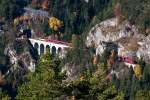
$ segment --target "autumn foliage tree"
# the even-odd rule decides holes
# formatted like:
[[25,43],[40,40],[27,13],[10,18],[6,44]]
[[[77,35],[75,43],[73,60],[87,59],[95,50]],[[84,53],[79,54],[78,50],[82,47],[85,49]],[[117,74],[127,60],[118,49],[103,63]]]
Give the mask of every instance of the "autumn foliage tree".
[[49,26],[52,30],[56,31],[60,30],[58,29],[61,28],[63,24],[64,23],[57,18],[55,17],[50,17],[49,20]]
[[42,4],[42,9],[44,10],[48,10],[49,8],[49,4],[48,0],[45,0]]

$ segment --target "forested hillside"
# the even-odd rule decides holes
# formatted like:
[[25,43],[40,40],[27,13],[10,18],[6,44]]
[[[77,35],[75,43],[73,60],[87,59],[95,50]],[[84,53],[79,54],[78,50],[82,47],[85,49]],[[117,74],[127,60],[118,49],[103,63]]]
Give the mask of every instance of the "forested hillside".
[[[146,100],[150,100],[150,60],[149,55],[150,45],[150,0],[0,0],[0,99],[5,100],[73,100]],[[39,56],[36,48],[34,48],[29,40],[30,38],[37,39],[48,39],[68,42],[70,47],[67,51],[64,58],[59,57],[59,55],[51,54],[50,50],[46,50],[47,53]],[[34,71],[30,71],[29,67],[35,67]]]

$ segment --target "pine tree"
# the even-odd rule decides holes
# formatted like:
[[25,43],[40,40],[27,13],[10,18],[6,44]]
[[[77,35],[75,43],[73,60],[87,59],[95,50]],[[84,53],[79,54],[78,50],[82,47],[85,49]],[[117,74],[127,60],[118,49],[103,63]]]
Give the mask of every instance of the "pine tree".
[[16,99],[20,100],[20,99],[24,98],[24,100],[33,99],[54,99],[62,95],[63,94],[61,88],[62,75],[61,75],[60,71],[61,68],[59,59],[53,59],[51,55],[49,54],[45,54],[39,61],[38,66],[35,72],[33,73],[29,73],[26,78],[27,81],[22,85],[19,88],[19,90],[18,95]]

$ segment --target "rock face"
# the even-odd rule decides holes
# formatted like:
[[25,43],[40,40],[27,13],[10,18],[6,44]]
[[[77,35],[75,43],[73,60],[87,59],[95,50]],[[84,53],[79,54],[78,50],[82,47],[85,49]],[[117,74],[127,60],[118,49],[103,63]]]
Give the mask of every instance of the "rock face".
[[90,69],[92,68],[89,68],[89,64],[88,63],[84,65],[86,66],[84,66],[78,64],[72,63],[68,63],[62,68],[62,72],[66,72],[67,79],[65,80],[73,80],[79,75],[83,72],[84,69]]
[[35,70],[35,60],[32,56],[31,52],[30,48],[31,49],[30,47],[26,45],[24,50],[25,51],[19,54],[17,54],[15,48],[14,50],[13,44],[8,44],[8,45],[5,49],[4,54],[8,56],[9,58],[10,63],[9,67],[10,65],[10,70],[8,70],[12,72],[18,69],[21,69],[25,71],[23,72],[29,71],[34,72]]
[[133,56],[133,55],[138,57],[139,58],[143,57],[144,59],[148,61],[150,58],[150,36],[145,36],[141,34],[139,34],[138,28],[134,25],[132,25],[127,21],[122,22],[120,25],[117,25],[117,19],[115,18],[111,18],[113,19],[109,19],[98,24],[93,27],[88,34],[86,42],[86,44],[88,47],[94,44],[95,46],[96,51],[96,55],[101,55],[104,51],[105,47],[104,42],[112,42],[116,43],[119,47],[118,49],[120,53],[121,55],[123,51],[126,51]]
[[143,39],[142,40],[140,43],[139,41],[140,47],[137,52],[136,55],[137,53],[137,57],[141,58],[141,57],[145,60],[149,62],[150,58],[150,35],[149,35]]

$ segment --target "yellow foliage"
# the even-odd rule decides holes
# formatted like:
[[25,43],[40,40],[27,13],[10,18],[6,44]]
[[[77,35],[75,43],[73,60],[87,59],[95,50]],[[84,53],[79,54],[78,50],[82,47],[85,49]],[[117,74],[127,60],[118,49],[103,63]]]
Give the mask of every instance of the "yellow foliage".
[[57,31],[62,25],[63,24],[62,21],[61,21],[58,19],[54,17],[50,17],[49,20],[49,27],[54,30]]
[[25,20],[24,19],[24,17],[22,15],[20,18],[19,16],[19,21]]
[[86,77],[82,76],[80,77],[80,81],[82,81],[86,79],[84,78]]
[[58,29],[58,27],[56,26],[54,26],[54,30],[57,31]]
[[18,18],[14,19],[14,25],[16,25],[20,22],[19,21]]
[[137,64],[134,69],[135,76],[136,76],[139,80],[142,75],[142,73],[140,65]]
[[28,16],[21,16],[19,17],[14,19],[14,25],[18,25],[20,21],[29,20]]
[[96,65],[97,63],[97,59],[96,55],[94,55],[93,60],[93,65]]
[[23,20],[28,20],[28,16],[23,16]]

